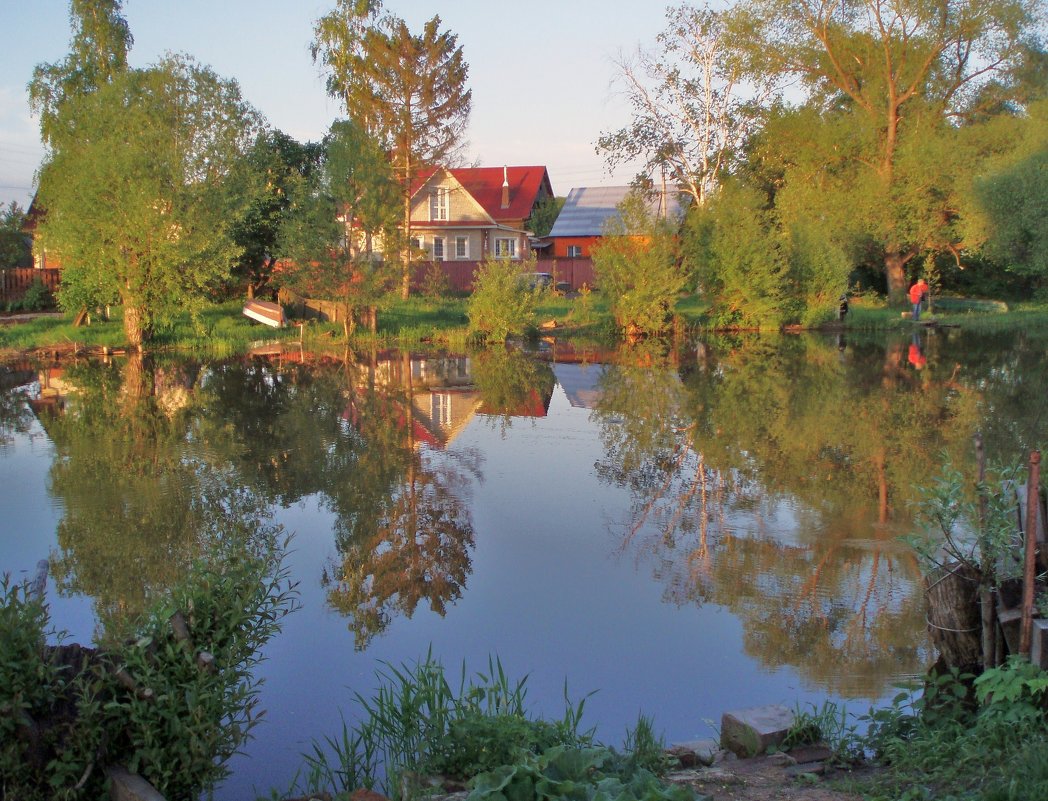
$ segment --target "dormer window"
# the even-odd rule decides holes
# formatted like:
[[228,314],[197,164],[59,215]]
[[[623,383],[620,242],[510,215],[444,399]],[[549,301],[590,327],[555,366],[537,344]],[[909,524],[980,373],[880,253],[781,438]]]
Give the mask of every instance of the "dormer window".
[[449,197],[450,191],[446,188],[435,188],[430,195],[430,221],[447,221],[449,218]]

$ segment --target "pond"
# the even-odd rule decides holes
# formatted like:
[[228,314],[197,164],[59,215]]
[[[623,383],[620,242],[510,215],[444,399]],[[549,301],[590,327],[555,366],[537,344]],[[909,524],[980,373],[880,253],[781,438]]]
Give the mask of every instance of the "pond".
[[247,519],[281,525],[292,537],[286,561],[299,585],[301,605],[267,647],[261,703],[267,714],[216,797],[232,801],[287,787],[312,743],[354,721],[353,693],[369,694],[380,666],[415,662],[431,651],[451,673],[482,671],[496,654],[511,677],[526,676],[531,713],[560,718],[566,701],[587,697],[583,721],[614,746],[644,712],[668,742],[710,737],[724,710],[768,703],[808,706],[831,698],[858,713],[894,694],[893,684],[920,673],[929,661],[918,560],[899,537],[911,532],[913,504],[947,460],[972,476],[972,435],[982,431],[991,460],[1016,461],[1040,438],[1048,349],[1036,332],[974,334],[958,329],[927,329],[911,337],[733,336],[670,347],[648,342],[612,353],[548,340],[529,355],[513,349],[442,355],[377,352],[327,356],[275,349],[216,363],[163,357],[8,367],[0,374],[0,494],[6,519],[0,537],[0,568],[25,578],[47,557],[52,621],[80,643],[114,632],[170,587],[218,535],[212,521],[235,508]]

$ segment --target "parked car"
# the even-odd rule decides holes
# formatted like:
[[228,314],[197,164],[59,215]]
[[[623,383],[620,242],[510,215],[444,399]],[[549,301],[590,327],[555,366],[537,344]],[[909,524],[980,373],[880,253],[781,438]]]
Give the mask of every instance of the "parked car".
[[548,289],[552,287],[554,283],[553,277],[550,273],[542,272],[532,272],[523,274],[522,279],[531,290],[540,289]]

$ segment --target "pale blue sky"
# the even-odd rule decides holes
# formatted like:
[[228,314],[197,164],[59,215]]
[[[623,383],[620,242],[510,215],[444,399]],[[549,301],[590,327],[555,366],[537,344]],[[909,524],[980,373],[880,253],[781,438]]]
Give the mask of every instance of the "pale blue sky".
[[[433,14],[440,14],[444,27],[458,34],[470,71],[473,105],[467,157],[483,166],[545,164],[557,195],[566,195],[573,186],[624,184],[633,176],[630,168],[609,176],[593,145],[601,132],[626,125],[629,112],[614,86],[614,56],[652,43],[664,22],[664,3],[615,4],[604,0],[533,0],[527,4],[477,0],[386,0],[387,9],[405,18],[415,31]],[[333,6],[333,0],[125,0],[124,12],[135,40],[130,56],[133,66],[146,66],[168,51],[187,53],[225,77],[237,79],[247,100],[264,114],[271,125],[301,140],[318,140],[342,110],[328,97],[308,51],[314,21]],[[59,61],[69,50],[68,0],[0,0],[0,201],[29,205],[35,172],[42,157],[36,120],[29,116],[25,88],[37,63]]]

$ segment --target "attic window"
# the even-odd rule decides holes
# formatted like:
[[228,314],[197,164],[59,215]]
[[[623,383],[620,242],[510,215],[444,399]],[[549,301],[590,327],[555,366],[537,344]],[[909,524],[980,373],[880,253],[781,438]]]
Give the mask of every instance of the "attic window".
[[430,221],[445,221],[449,219],[449,190],[445,188],[437,188],[430,193]]

